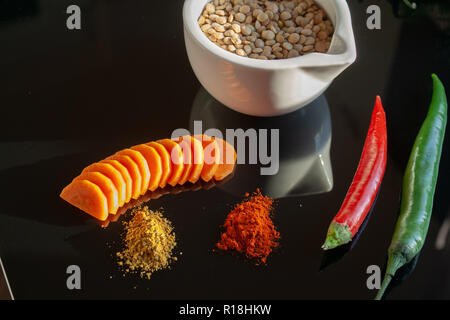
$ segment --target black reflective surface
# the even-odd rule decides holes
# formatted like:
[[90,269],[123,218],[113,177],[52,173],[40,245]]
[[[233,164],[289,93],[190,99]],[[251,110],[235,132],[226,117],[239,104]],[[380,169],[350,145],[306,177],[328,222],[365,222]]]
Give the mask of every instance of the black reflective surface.
[[[284,117],[257,119],[237,114],[216,103],[200,86],[189,65],[184,46],[181,15],[182,1],[131,1],[1,1],[0,5],[0,92],[1,115],[0,138],[0,254],[15,298],[107,298],[172,299],[177,298],[372,299],[376,293],[366,288],[367,267],[374,264],[383,267],[397,216],[402,175],[416,134],[425,116],[431,95],[431,73],[436,72],[445,84],[450,87],[449,13],[446,7],[432,4],[414,14],[396,18],[388,1],[376,1],[382,11],[382,30],[371,31],[365,28],[367,1],[350,1],[358,54],[357,61],[337,78],[316,104]],[[203,120],[205,126],[279,128],[282,145],[280,152],[289,165],[297,163],[303,168],[304,159],[324,151],[329,137],[333,189],[327,193],[330,173],[316,168],[296,177],[289,174],[264,182],[253,167],[239,166],[233,178],[220,186],[164,195],[147,203],[154,209],[162,207],[174,225],[182,255],[170,270],[158,272],[148,281],[132,276],[123,277],[115,265],[114,255],[120,243],[121,222],[112,223],[105,229],[60,199],[58,193],[85,166],[128,146],[169,136],[175,128],[191,128],[194,120]],[[356,244],[338,260],[320,271],[324,258],[320,248],[330,221],[338,210],[357,167],[376,94],[381,94],[388,118],[389,156],[383,185],[373,212]],[[281,234],[281,246],[269,258],[267,266],[254,267],[236,256],[211,251],[220,234],[220,226],[232,205],[240,201],[244,191],[252,192],[255,186],[262,186],[278,198],[274,219]],[[389,299],[450,299],[450,258],[449,239],[436,241],[449,225],[450,157],[447,131],[433,214],[427,240],[413,272],[389,292]],[[66,7],[76,3],[82,8],[82,31],[68,31],[65,25]],[[79,265],[82,271],[82,291],[66,289],[66,267],[72,264]],[[313,195],[305,195],[313,186],[302,187],[301,181],[312,172],[320,175],[312,179],[319,187]],[[295,121],[302,123],[306,119],[314,124],[309,128],[295,128]],[[317,144],[311,142],[311,135],[318,136]]]
[[[237,151],[237,166],[233,179],[220,187],[235,196],[241,196],[249,190],[263,189],[265,194],[274,198],[305,195],[318,194],[330,191],[333,186],[333,177],[330,156],[330,150],[332,135],[330,113],[326,98],[322,95],[308,105],[290,114],[276,117],[254,117],[236,112],[226,107],[212,97],[205,89],[201,87],[193,103],[190,119],[190,132],[194,133],[196,129],[202,132],[218,129],[221,135],[229,141],[233,141],[233,135],[227,134],[227,130],[240,130],[247,135],[246,146],[236,138],[234,144]],[[257,146],[252,140],[259,144],[258,150],[252,150],[251,146]],[[267,143],[267,151],[262,147],[263,143]]]

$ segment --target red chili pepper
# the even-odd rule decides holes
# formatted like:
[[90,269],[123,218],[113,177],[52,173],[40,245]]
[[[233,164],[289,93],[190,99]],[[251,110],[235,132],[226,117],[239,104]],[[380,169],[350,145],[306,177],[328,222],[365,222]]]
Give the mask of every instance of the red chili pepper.
[[351,185],[348,191],[345,199],[338,213],[330,224],[325,242],[322,248],[325,250],[331,249],[344,244],[350,242],[357,232],[371,208],[376,196],[384,175],[386,165],[387,153],[387,134],[385,113],[383,109],[380,97],[377,95],[370,125],[359,164]]

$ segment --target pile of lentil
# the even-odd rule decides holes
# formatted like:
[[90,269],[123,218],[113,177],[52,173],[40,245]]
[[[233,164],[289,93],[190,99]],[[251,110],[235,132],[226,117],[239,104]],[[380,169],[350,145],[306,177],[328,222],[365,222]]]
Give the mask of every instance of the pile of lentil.
[[268,60],[290,58],[314,52],[326,53],[329,49],[334,29],[324,10],[318,7],[313,0],[291,0],[277,1],[255,0],[215,0],[206,4],[203,12],[198,21],[200,28],[211,41],[223,49],[245,57]]
[[261,194],[261,192],[258,188],[252,195],[246,194],[243,202],[237,205],[228,215],[223,226],[225,230],[216,246],[221,250],[235,250],[246,255],[246,257],[254,260],[257,264],[266,263],[268,255],[279,245],[278,241],[280,237],[279,233],[276,229],[271,218],[271,214],[274,200]]
[[176,238],[170,221],[163,217],[161,213],[149,210],[147,206],[141,208],[137,208],[132,211],[132,217],[130,221],[124,222],[125,230],[125,239],[124,237],[125,248],[121,251],[117,253],[118,263],[122,268],[125,273],[137,273],[143,278],[149,279],[154,272],[169,267],[171,262],[178,259],[172,255],[176,244]]

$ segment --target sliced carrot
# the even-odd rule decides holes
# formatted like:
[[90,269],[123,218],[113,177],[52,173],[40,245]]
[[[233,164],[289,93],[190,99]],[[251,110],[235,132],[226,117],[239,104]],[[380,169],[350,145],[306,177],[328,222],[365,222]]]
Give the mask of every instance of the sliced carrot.
[[76,180],[71,183],[62,190],[60,197],[74,206],[96,218],[102,221],[106,220],[108,216],[108,205],[106,196],[103,193],[99,186],[89,181],[85,180]]
[[164,188],[167,184],[167,182],[170,176],[172,171],[171,164],[170,155],[169,153],[164,146],[156,142],[149,142],[151,143],[147,143],[147,145],[153,147],[158,153],[161,159],[162,169],[162,174],[159,187]]
[[214,137],[210,137],[206,135],[195,135],[194,138],[201,142],[203,147],[204,157],[204,163],[201,174],[201,178],[206,182],[210,181],[213,177],[219,166],[220,158],[220,152],[219,147]]
[[125,190],[126,194],[125,203],[127,203],[131,200],[132,194],[132,180],[130,175],[129,172],[126,167],[119,162],[120,161],[110,159],[106,159],[101,161],[100,162],[100,163],[109,164],[119,171],[125,183]]
[[162,174],[162,163],[161,158],[156,150],[152,147],[148,145],[142,144],[130,148],[139,152],[143,155],[147,162],[150,172],[150,179],[148,187],[149,191],[154,191],[159,185],[161,180]]
[[169,154],[171,159],[170,164],[171,164],[172,172],[168,179],[167,183],[172,186],[175,186],[178,182],[183,172],[184,165],[183,152],[180,146],[175,142],[169,139],[164,139],[156,141],[165,147]]
[[184,166],[183,171],[178,182],[179,185],[183,185],[188,179],[190,175],[193,168],[193,156],[191,144],[191,137],[187,136],[183,137],[180,137],[173,140],[174,141],[179,145],[183,152]]
[[205,135],[179,137],[175,139],[164,139],[124,149],[109,157],[84,169],[81,175],[73,180],[61,193],[62,198],[91,215],[103,221],[107,218],[108,213],[115,214],[129,205],[136,202],[138,198],[143,199],[148,190],[157,192],[160,186],[161,194],[169,192],[178,193],[178,189],[165,188],[168,183],[174,188],[177,184],[184,185],[188,181],[195,184],[200,178],[206,183],[222,180],[233,172],[236,160],[236,153],[233,147],[223,140]]
[[202,143],[198,140],[193,137],[190,137],[191,141],[191,146],[193,158],[193,168],[189,177],[188,176],[188,180],[192,183],[196,183],[200,178],[201,174],[204,164],[204,155]]
[[116,153],[118,155],[124,155],[128,156],[138,165],[139,171],[141,175],[142,180],[141,189],[141,195],[145,194],[148,190],[151,173],[150,172],[148,164],[144,156],[139,152],[135,150],[128,149],[124,149]]
[[120,171],[115,168],[110,164],[106,163],[94,163],[84,169],[82,173],[89,172],[98,172],[104,175],[110,179],[114,184],[116,188],[118,193],[119,207],[123,206],[126,200],[126,184],[124,180]]
[[107,158],[107,160],[116,160],[122,164],[128,171],[130,175],[132,184],[132,197],[133,199],[137,199],[140,195],[142,190],[142,179],[140,173],[139,168],[137,165],[129,156],[125,155],[120,155],[116,154]]
[[219,166],[217,170],[214,175],[214,179],[217,181],[223,180],[226,177],[233,172],[235,166],[236,158],[236,152],[233,146],[231,146],[228,142],[224,140],[219,138],[214,138],[219,147],[220,153],[220,157]]
[[91,182],[99,186],[103,193],[106,197],[108,206],[108,212],[115,215],[119,207],[118,196],[118,192],[111,179],[104,175],[98,172],[84,172],[73,180],[86,180]]
[[[191,159],[191,167],[187,170],[189,170],[187,177],[187,181],[192,183],[196,183],[200,177],[204,163],[204,159],[202,143],[198,140],[191,136],[184,136],[175,140],[179,143],[182,148],[184,153],[184,149],[180,142],[183,141],[190,145]],[[187,172],[185,168],[184,174]],[[184,161],[185,165],[186,165],[186,160]],[[183,183],[184,184],[185,180]]]

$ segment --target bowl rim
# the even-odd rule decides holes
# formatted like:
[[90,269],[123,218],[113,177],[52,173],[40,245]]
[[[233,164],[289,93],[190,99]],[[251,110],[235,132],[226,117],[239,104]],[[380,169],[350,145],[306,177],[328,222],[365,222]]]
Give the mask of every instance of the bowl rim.
[[[225,60],[231,63],[243,66],[257,69],[268,70],[289,69],[301,67],[328,66],[335,65],[350,64],[354,62],[356,58],[356,49],[354,36],[352,28],[350,12],[346,1],[338,0],[328,0],[334,5],[334,9],[336,13],[335,30],[330,47],[332,49],[336,36],[340,36],[344,41],[346,48],[342,53],[335,54],[331,53],[318,53],[316,52],[301,56],[292,58],[272,60],[264,60],[254,59],[237,55],[221,48],[207,38],[198,25],[198,17],[193,16],[191,13],[193,5],[201,1],[204,5],[212,0],[185,0],[183,7],[183,21],[185,32],[188,32],[192,39],[204,49]],[[328,60],[323,57],[332,57],[332,61]],[[347,34],[347,38],[342,36]]]

